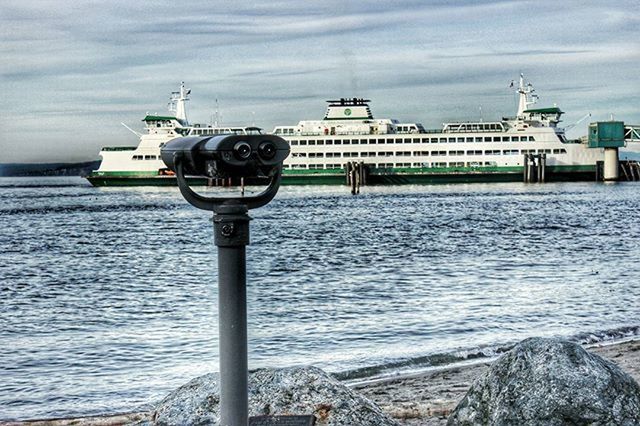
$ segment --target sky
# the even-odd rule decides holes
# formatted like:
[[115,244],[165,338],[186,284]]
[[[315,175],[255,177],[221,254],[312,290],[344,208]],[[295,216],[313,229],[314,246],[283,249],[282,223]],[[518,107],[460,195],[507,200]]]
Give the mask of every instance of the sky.
[[256,125],[270,132],[275,125],[293,125],[304,119],[322,119],[328,99],[357,96],[370,99],[374,117],[421,123],[428,128],[437,128],[449,120],[495,120],[515,113],[518,99],[508,84],[523,72],[539,93],[539,107],[557,105],[566,112],[563,125],[571,125],[589,113],[593,115],[568,131],[571,138],[586,134],[586,122],[614,118],[640,125],[640,0],[584,1],[393,1],[194,1],[104,0],[68,1],[0,0],[0,92],[5,106],[0,111],[4,129],[0,134],[0,163],[23,162],[73,162],[97,159],[101,146],[137,146],[138,138],[119,123],[142,132],[145,113],[165,113],[170,92],[178,90],[181,80],[192,90],[186,111],[191,122],[210,123],[217,104],[222,125]]

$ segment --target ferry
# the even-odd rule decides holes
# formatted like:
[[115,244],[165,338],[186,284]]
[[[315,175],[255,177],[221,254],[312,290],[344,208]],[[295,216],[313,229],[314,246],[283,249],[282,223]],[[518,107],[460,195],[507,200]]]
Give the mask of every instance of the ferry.
[[[564,112],[558,107],[536,108],[537,96],[533,87],[521,74],[517,90],[519,101],[517,115],[494,121],[466,121],[445,123],[440,130],[427,130],[420,123],[374,118],[369,100],[360,98],[345,98],[329,101],[324,117],[320,120],[304,120],[293,126],[276,126],[272,133],[288,140],[292,152],[283,165],[283,184],[346,184],[347,168],[357,163],[366,171],[368,184],[439,183],[506,181],[523,181],[525,154],[544,155],[546,160],[546,180],[594,180],[598,162],[604,159],[603,149],[589,148],[586,139],[568,141],[564,128],[559,125]],[[104,147],[100,152],[103,161],[98,169],[86,177],[94,185],[175,185],[175,178],[161,161],[160,150],[168,140],[181,136],[261,133],[258,127],[222,127],[214,125],[189,124],[185,106],[189,93],[183,83],[178,92],[172,92],[169,115],[145,115],[146,134],[140,134],[140,143],[135,147]]]
[[[261,133],[261,129],[253,126],[241,127],[224,127],[211,124],[192,124],[187,120],[186,105],[190,91],[182,82],[179,91],[172,92],[168,106],[169,113],[165,115],[147,114],[143,119],[145,126],[145,133],[139,133],[125,126],[139,137],[139,142],[137,146],[127,146],[103,147],[99,154],[102,160],[98,169],[93,171],[85,177],[93,186],[150,186],[173,185],[177,184],[174,174],[166,166],[161,159],[160,150],[169,141],[175,138],[185,136],[202,136],[222,134],[252,134]],[[195,184],[207,184],[207,179],[195,179]]]

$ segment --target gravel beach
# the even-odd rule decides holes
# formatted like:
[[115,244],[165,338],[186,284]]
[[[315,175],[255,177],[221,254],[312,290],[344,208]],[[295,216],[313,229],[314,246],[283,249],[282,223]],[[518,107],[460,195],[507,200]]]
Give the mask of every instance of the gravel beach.
[[[424,373],[379,380],[353,386],[355,390],[373,401],[392,417],[406,425],[445,425],[447,417],[463,397],[474,380],[489,368],[490,362],[478,363],[454,366]],[[603,345],[586,346],[587,350],[615,363],[640,383],[640,339]],[[38,420],[21,422],[0,422],[0,426],[16,426],[20,425],[39,426],[62,426],[79,425],[112,426],[134,423],[150,418],[148,413],[131,413],[117,415],[67,419]]]
[[[463,397],[474,380],[489,368],[490,362],[456,366],[423,374],[378,381],[353,388],[375,402],[386,412],[404,424],[409,425],[445,425],[447,417]],[[585,349],[615,363],[640,383],[640,341],[628,341],[613,344],[590,346],[586,346]]]

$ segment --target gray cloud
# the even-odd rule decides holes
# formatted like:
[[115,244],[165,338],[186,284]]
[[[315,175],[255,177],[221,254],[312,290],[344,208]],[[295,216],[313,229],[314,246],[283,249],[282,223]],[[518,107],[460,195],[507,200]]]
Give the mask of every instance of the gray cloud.
[[0,136],[0,162],[78,160],[95,158],[101,145],[136,144],[132,135],[120,126],[121,120],[138,128],[144,112],[163,112],[168,95],[183,79],[193,90],[189,113],[192,121],[209,121],[218,98],[224,122],[240,124],[254,120],[269,131],[275,125],[322,117],[325,98],[363,95],[372,99],[374,114],[421,122],[433,128],[445,120],[476,118],[481,104],[485,118],[513,114],[514,96],[506,85],[522,71],[535,83],[543,104],[559,103],[567,112],[567,122],[580,118],[587,111],[602,115],[618,111],[618,118],[639,123],[637,66],[640,61],[640,4],[634,0],[611,3],[591,1],[443,1],[299,2],[288,0],[262,3],[235,1],[199,2],[191,0],[172,6],[161,0],[71,2],[63,8],[54,3],[32,0],[4,0],[0,24],[0,89],[6,105],[2,113],[6,123]]

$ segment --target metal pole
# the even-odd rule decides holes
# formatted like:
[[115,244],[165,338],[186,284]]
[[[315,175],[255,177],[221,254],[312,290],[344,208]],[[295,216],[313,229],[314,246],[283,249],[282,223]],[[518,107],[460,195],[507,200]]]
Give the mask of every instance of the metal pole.
[[218,248],[219,302],[220,392],[220,426],[248,426],[248,383],[246,285],[246,246],[249,242],[249,219],[247,206],[239,204],[220,205],[215,211],[214,220],[214,235],[215,243]]

